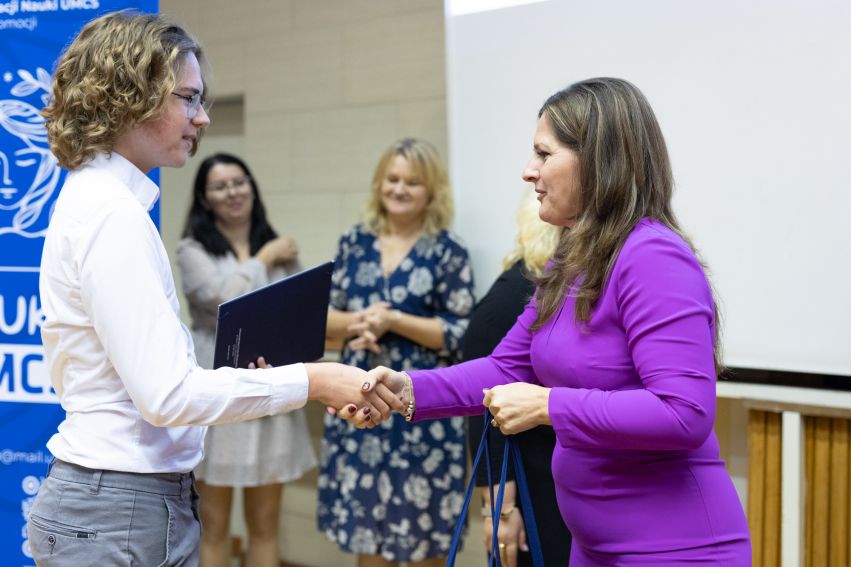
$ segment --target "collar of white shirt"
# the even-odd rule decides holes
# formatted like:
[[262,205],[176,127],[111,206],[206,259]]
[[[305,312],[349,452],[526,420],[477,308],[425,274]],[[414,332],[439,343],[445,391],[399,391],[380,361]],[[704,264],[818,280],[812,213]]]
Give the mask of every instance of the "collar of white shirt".
[[123,183],[146,210],[151,211],[160,193],[159,187],[146,175],[142,172],[131,162],[116,152],[99,154],[83,165],[80,170],[91,167],[110,173]]

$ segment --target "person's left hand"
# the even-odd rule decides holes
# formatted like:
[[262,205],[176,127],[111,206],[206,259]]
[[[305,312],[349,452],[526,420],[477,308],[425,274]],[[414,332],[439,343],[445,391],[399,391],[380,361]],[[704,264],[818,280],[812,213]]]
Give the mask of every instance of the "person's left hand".
[[[525,528],[523,519],[518,509],[514,508],[506,519],[500,521],[498,529],[498,550],[503,567],[516,567],[519,550],[528,551]],[[483,525],[485,550],[491,550],[493,525],[491,518],[484,518]]]
[[523,382],[516,382],[509,384],[496,386],[490,389],[484,389],[484,399],[483,403],[490,411],[493,416],[492,424],[500,429],[503,434],[514,434],[522,432],[543,424],[551,425],[548,410],[548,400],[550,388]]

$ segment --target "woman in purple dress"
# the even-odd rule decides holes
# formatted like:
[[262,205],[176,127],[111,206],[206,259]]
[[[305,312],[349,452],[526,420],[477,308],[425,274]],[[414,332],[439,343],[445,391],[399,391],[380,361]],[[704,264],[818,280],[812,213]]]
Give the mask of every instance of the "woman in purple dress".
[[[522,177],[534,185],[541,203],[540,218],[563,229],[555,256],[537,283],[537,293],[492,355],[448,368],[402,373],[383,368],[373,369],[370,382],[384,381],[407,405],[407,418],[417,421],[452,415],[474,415],[489,406],[499,430],[510,435],[543,424],[552,426],[557,439],[552,464],[560,511],[574,538],[570,561],[572,567],[627,565],[684,565],[750,566],[750,544],[746,519],[730,478],[725,470],[714,431],[715,380],[720,367],[716,309],[710,284],[689,240],[684,236],[670,207],[673,183],[666,145],[652,110],[640,90],[624,80],[606,78],[581,81],[550,97],[540,110],[532,157]],[[345,414],[354,424],[371,425],[362,413]]]

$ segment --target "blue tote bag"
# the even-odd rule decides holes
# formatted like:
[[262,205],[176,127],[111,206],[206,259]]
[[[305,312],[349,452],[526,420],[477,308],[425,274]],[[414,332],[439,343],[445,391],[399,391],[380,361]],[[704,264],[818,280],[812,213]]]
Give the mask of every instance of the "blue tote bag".
[[[491,510],[502,510],[509,458],[513,460],[517,490],[523,515],[529,548],[535,567],[544,567],[542,552],[527,482],[519,448],[513,436],[506,436],[505,449],[502,461],[500,480],[495,503],[493,489],[493,478],[490,462],[489,432],[491,425],[491,414],[485,410],[483,433],[473,462],[471,478],[467,490],[464,503],[455,528],[446,564],[447,567],[454,567],[457,554],[460,546],[461,536],[475,487],[475,475],[484,453],[488,484],[491,488],[490,493]],[[492,514],[493,534],[488,567],[503,567],[498,550],[498,540],[496,536],[500,520],[500,514]]]

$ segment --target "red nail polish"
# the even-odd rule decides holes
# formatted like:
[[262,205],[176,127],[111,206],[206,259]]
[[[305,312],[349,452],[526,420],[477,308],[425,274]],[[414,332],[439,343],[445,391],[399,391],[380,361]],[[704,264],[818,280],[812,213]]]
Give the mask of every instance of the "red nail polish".
[[370,407],[365,407],[363,410],[363,414],[366,415],[368,415],[370,413],[371,409]]
[[352,404],[348,406],[347,409],[350,413],[354,413],[357,409],[358,408],[354,405]]

